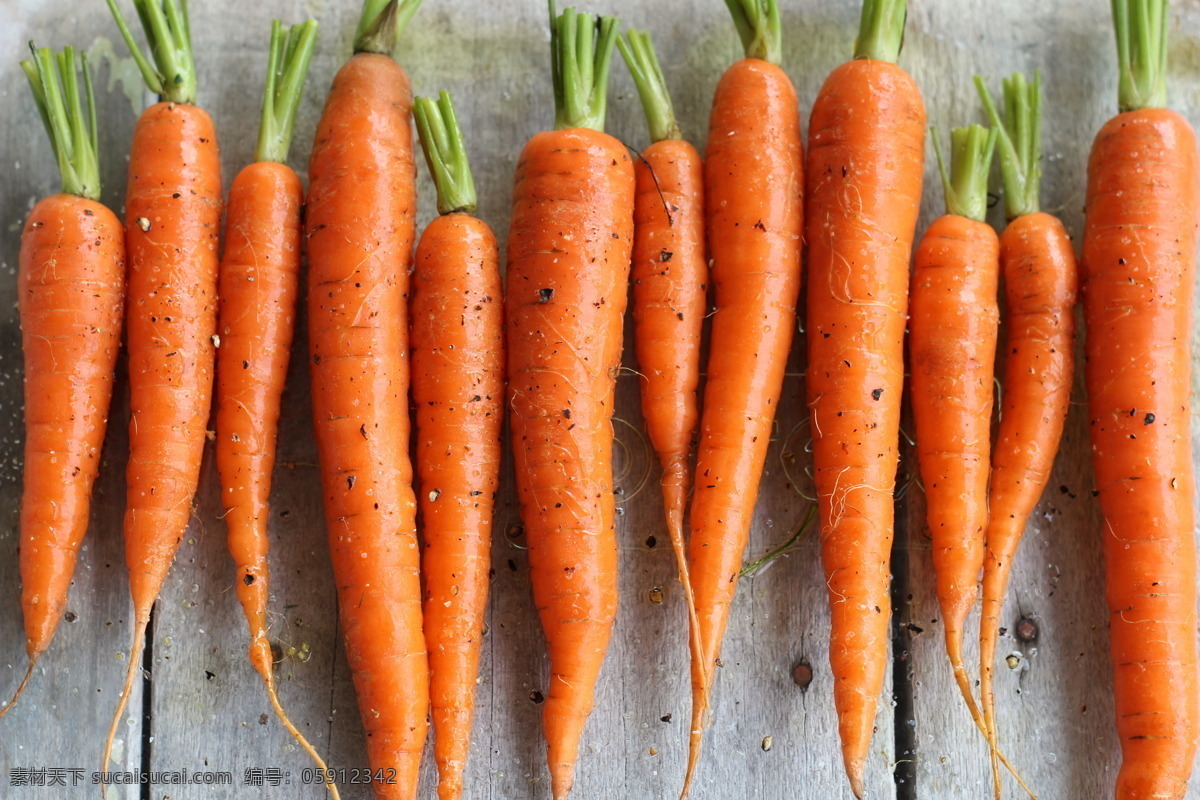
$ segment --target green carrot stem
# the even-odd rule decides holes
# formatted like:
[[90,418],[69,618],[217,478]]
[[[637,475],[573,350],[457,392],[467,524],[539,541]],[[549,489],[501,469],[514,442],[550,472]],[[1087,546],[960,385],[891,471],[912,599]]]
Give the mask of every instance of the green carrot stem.
[[[32,59],[22,61],[21,66],[27,77],[41,118],[51,142],[62,179],[62,192],[98,201],[100,196],[100,175],[98,159],[98,134],[93,86],[86,54],[81,54],[81,68],[83,75],[83,92],[78,81],[74,48],[68,47],[56,55],[50,48],[36,48],[31,42]],[[86,95],[87,108],[85,116],[82,96]]]
[[438,211],[443,215],[459,212],[473,213],[477,204],[477,197],[463,137],[450,94],[442,90],[437,101],[429,98],[416,98],[413,108],[420,141],[436,186]]
[[744,53],[747,58],[757,58],[777,65],[781,62],[782,48],[782,25],[777,0],[725,0],[744,47]]
[[744,566],[739,573],[739,577],[743,578],[752,575],[792,549],[806,536],[816,516],[817,510],[817,504],[812,504],[808,509],[799,527],[791,534],[787,540],[761,557]]
[[975,83],[992,125],[998,132],[997,146],[999,151],[1007,217],[1011,220],[1019,216],[1035,213],[1039,210],[1039,186],[1041,174],[1041,72],[1035,70],[1032,81],[1027,81],[1024,75],[1017,73],[1003,81],[1003,94],[1005,114],[1001,116],[982,78],[976,75]]
[[142,74],[148,88],[167,102],[190,104],[196,103],[196,73],[193,58],[187,4],[187,0],[133,0],[154,62],[147,58],[138,45],[115,0],[106,0],[118,28]]
[[294,129],[297,112],[316,42],[318,23],[312,18],[298,25],[286,27],[278,20],[273,20],[270,41],[267,74],[258,139],[255,154],[255,161],[286,162]]
[[354,53],[373,53],[391,56],[394,52],[397,41],[411,19],[420,7],[422,0],[364,0],[363,9],[355,36]]
[[603,131],[605,122],[608,80],[612,54],[618,34],[619,19],[609,16],[596,17],[567,8],[560,14],[556,13],[555,0],[549,0],[552,72],[556,112],[555,129],[586,128]]
[[632,76],[647,119],[651,140],[655,142],[667,139],[682,139],[682,134],[676,120],[669,92],[649,32],[632,29],[623,37],[618,37],[616,44]]
[[949,171],[945,162],[936,129],[930,128],[945,193],[947,213],[983,222],[987,209],[988,176],[997,137],[997,130],[976,124],[951,130],[951,155]]
[[902,48],[906,16],[906,0],[864,0],[861,13],[859,34],[855,44],[854,58],[875,60],[896,63]]
[[1167,45],[1167,0],[1112,0],[1112,11],[1117,43],[1119,68],[1118,98],[1119,110],[1123,112],[1147,108],[1166,107],[1166,67]]

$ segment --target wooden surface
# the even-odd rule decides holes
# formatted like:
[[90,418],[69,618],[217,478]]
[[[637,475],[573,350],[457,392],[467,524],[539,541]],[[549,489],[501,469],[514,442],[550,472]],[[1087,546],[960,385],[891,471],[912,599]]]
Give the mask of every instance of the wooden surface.
[[[1001,668],[997,683],[1002,743],[1043,799],[1102,797],[1111,791],[1118,760],[1114,735],[1096,508],[1093,499],[1080,378],[1062,452],[1016,564],[1000,649],[1018,668]],[[113,798],[322,797],[321,787],[299,785],[307,762],[273,716],[245,656],[245,625],[234,595],[210,457],[191,525],[156,610],[147,654],[151,677],[132,699],[119,742],[119,768],[229,770],[234,787],[127,787]],[[740,588],[727,635],[696,800],[740,797],[849,799],[842,772],[828,676],[826,593],[813,536]],[[672,798],[681,780],[688,717],[685,622],[655,488],[657,473],[639,428],[636,375],[621,377],[617,409],[621,560],[619,617],[581,757],[576,796],[583,798]],[[97,66],[105,201],[120,209],[129,140],[136,114],[148,101],[102,3],[0,0],[0,159],[6,174],[0,185],[0,603],[0,694],[16,684],[24,665],[16,559],[21,450],[21,376],[14,282],[20,226],[36,198],[58,188],[54,164],[16,60],[27,42],[87,47]],[[1115,55],[1105,2],[913,0],[902,61],[924,88],[930,122],[944,128],[981,118],[969,77],[1042,67],[1046,81],[1044,206],[1061,214],[1073,235],[1081,232],[1085,156],[1093,133],[1115,108]],[[129,653],[129,601],[121,538],[128,397],[120,383],[89,532],[70,597],[70,612],[21,705],[0,723],[0,798],[95,796],[95,787],[45,789],[9,787],[14,767],[97,767],[102,737]],[[523,140],[552,121],[544,7],[538,0],[494,4],[473,0],[430,0],[411,24],[400,53],[419,94],[453,91],[472,155],[482,214],[503,238],[515,159]],[[310,428],[306,360],[296,359],[289,376],[273,502],[273,635],[286,655],[279,667],[284,704],[332,766],[350,768],[363,765],[362,735],[336,622]],[[986,796],[987,756],[954,690],[943,653],[919,488],[903,498],[895,559],[895,667],[880,705],[867,780],[871,798],[956,800]],[[468,783],[469,798],[548,798],[538,703],[546,678],[543,638],[533,609],[511,483],[507,477],[497,522],[495,566]],[[227,184],[252,153],[270,17],[318,16],[323,26],[293,149],[293,166],[303,171],[315,121],[332,75],[349,51],[358,0],[276,0],[260,3],[209,1],[191,4],[201,99],[218,124]],[[685,134],[702,142],[712,87],[740,49],[723,5],[716,0],[605,0],[591,8],[622,14],[625,23],[652,28]],[[792,360],[748,555],[759,555],[788,536],[808,510],[807,436],[799,349]],[[857,26],[858,0],[790,0],[785,3],[785,67],[795,80],[805,115],[825,75],[849,55]],[[1187,0],[1172,10],[1171,104],[1196,120],[1200,102],[1200,2]],[[645,126],[625,70],[615,67],[608,129],[636,148],[646,142]],[[288,788],[244,788],[244,770],[285,769]],[[943,203],[930,163],[922,229]],[[1021,644],[1011,634],[1022,615],[1038,625],[1037,642]],[[422,169],[421,221],[434,214],[432,189]],[[801,659],[812,665],[813,681],[802,691],[791,675]],[[432,759],[427,757],[422,797],[432,796]],[[365,798],[363,788],[343,785],[343,798]]]

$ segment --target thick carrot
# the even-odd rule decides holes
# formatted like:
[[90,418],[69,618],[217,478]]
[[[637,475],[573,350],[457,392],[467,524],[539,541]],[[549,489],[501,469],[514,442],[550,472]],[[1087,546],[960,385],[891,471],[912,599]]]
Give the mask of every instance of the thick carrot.
[[921,239],[914,258],[910,305],[911,391],[919,469],[926,495],[926,518],[932,541],[937,596],[945,629],[946,648],[957,683],[974,721],[984,730],[962,657],[962,630],[976,596],[978,576],[983,564],[984,537],[988,522],[987,493],[990,470],[991,419],[994,395],[994,363],[998,329],[999,240],[986,221],[988,176],[997,132],[978,125],[952,130],[952,155],[948,171],[935,140],[948,213],[933,222]]
[[220,167],[215,128],[207,113],[195,104],[195,74],[185,8],[176,0],[135,0],[156,64],[143,57],[114,0],[107,2],[148,86],[164,99],[142,113],[134,132],[127,185],[125,230],[129,270],[127,328],[131,413],[124,533],[134,612],[134,630],[124,688],[105,743],[102,766],[107,765],[113,741],[136,677],[141,674],[140,657],[152,609],[189,520],[198,480],[212,393],[217,301],[218,239],[222,207]]
[[906,4],[901,0],[865,0],[855,57],[831,72],[814,103],[809,128],[806,210],[809,282],[807,290],[808,367],[805,380],[811,416],[814,478],[819,510],[822,554],[831,611],[830,662],[844,765],[855,796],[862,797],[865,766],[888,659],[890,562],[894,523],[894,491],[899,454],[904,332],[906,324],[910,259],[921,194],[924,159],[925,109],[916,81],[895,63],[901,50]]
[[473,215],[476,195],[462,136],[450,96],[443,91],[438,101],[417,98],[414,108],[420,138],[437,190],[440,216],[423,231],[416,252],[411,311],[412,391],[416,412],[416,448],[417,494],[424,545],[422,569],[425,583],[424,630],[429,657],[431,705],[440,800],[456,800],[463,795],[463,774],[468,756],[489,577],[493,508],[499,480],[504,394],[502,292],[497,242],[489,225]]
[[[219,294],[217,371],[216,460],[230,551],[237,570],[235,588],[250,628],[250,663],[261,676],[275,714],[328,778],[323,760],[285,714],[278,697],[266,617],[269,593],[268,552],[269,499],[282,391],[285,383],[292,341],[300,265],[302,189],[300,179],[286,163],[297,108],[316,40],[317,24],[313,19],[287,30],[276,19],[271,33],[266,90],[255,162],[243,169],[235,179],[230,192],[226,225],[227,236],[218,279]],[[339,796],[332,780],[326,780],[334,797]]]
[[374,783],[376,798],[414,798],[428,725],[429,691],[427,657],[422,625],[419,561],[409,444],[408,275],[414,239],[416,193],[410,112],[411,94],[406,73],[389,54],[400,31],[421,0],[366,1],[352,58],[336,74],[316,131],[309,167],[310,185],[306,213],[310,363],[313,409],[329,544],[346,651],[366,736],[368,762],[373,771],[394,770],[394,783]]
[[1197,604],[1193,466],[1189,424],[1193,285],[1200,214],[1200,168],[1194,131],[1185,118],[1166,108],[1165,71],[1168,15],[1165,0],[1113,0],[1120,69],[1120,113],[1104,125],[1094,141],[1089,162],[1082,264],[1091,444],[1096,483],[1105,524],[1103,534],[1117,726],[1123,756],[1115,787],[1118,800],[1171,800],[1185,797],[1200,736],[1200,695],[1197,684]]
[[615,376],[619,365],[633,232],[634,168],[624,145],[603,132],[609,66],[618,20],[566,11],[557,16],[551,0],[551,53],[556,106],[556,129],[535,134],[525,145],[517,164],[508,248],[506,304],[510,422],[520,512],[527,532],[533,594],[548,644],[551,675],[543,716],[553,797],[565,798],[572,789],[581,733],[594,704],[595,686],[610,638],[617,605],[617,556],[611,456]]
[[989,522],[985,538],[980,633],[981,704],[990,748],[996,798],[1001,796],[993,684],[995,655],[1002,607],[1011,565],[1028,520],[1049,479],[1069,405],[1074,366],[1074,307],[1076,302],[1077,272],[1073,246],[1059,218],[1039,211],[1041,92],[1040,72],[1035,72],[1031,83],[1018,73],[1003,82],[1007,120],[1002,118],[980,77],[975,81],[993,125],[997,130],[1008,223],[1000,238],[1000,261],[1005,289],[1007,331],[1004,345],[1006,352],[999,431],[991,456],[992,471],[989,489]]
[[[43,198],[34,206],[22,231],[18,278],[18,300],[24,357],[25,444],[19,554],[28,669],[10,703],[0,710],[0,718],[13,707],[51,641],[64,610],[79,548],[88,526],[91,490],[99,468],[119,346],[124,297],[124,238],[118,218],[101,202],[95,103],[86,55],[82,55],[83,91],[78,82],[74,50],[70,46],[60,53],[31,46],[34,58],[22,62],[53,148],[62,178],[62,192]],[[87,94],[86,116],[81,94]]]
[[798,106],[793,84],[778,64],[781,53],[781,24],[776,0],[726,0],[745,47],[746,57],[728,68],[716,87],[710,119],[705,173],[707,236],[711,255],[716,307],[713,320],[690,521],[689,563],[704,656],[692,669],[694,699],[690,761],[696,761],[714,680],[714,672],[748,536],[795,325],[795,306],[799,290],[802,228],[803,158]]
[[[633,77],[646,115],[652,141],[635,163],[636,183],[631,297],[636,354],[642,381],[641,406],[648,436],[662,468],[661,482],[668,535],[675,555],[689,621],[691,659],[694,666],[704,668],[705,662],[688,565],[683,523],[689,486],[689,459],[698,418],[697,390],[699,381],[701,335],[706,312],[708,271],[704,229],[703,162],[697,150],[681,136],[665,80],[648,32],[633,30],[616,42]],[[686,794],[698,761],[703,719],[698,719],[691,734],[688,770],[682,794]],[[702,694],[705,680],[693,680],[693,713],[702,713],[706,699]]]

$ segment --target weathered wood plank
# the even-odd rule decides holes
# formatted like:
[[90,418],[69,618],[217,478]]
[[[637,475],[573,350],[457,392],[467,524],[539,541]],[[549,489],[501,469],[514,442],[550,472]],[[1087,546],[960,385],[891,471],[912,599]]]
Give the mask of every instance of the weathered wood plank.
[[[1005,618],[1010,631],[1021,614],[1040,625],[1036,651],[1006,636],[1000,650],[1022,650],[1021,669],[998,674],[1001,732],[1008,753],[1043,797],[1104,796],[1116,767],[1098,536],[1083,409],[1073,410],[1060,463],[1017,564]],[[740,587],[730,624],[696,800],[734,796],[850,798],[841,769],[828,670],[826,593],[814,537]],[[684,619],[656,490],[657,470],[640,434],[636,374],[619,381],[621,596],[618,623],[585,739],[577,784],[580,797],[671,797],[683,773],[688,712]],[[197,512],[156,611],[153,632],[149,767],[230,770],[239,785],[246,767],[278,767],[291,773],[288,796],[320,798],[321,788],[298,786],[307,760],[276,722],[245,656],[245,625],[235,597],[212,464],[207,462]],[[924,87],[930,120],[943,128],[980,118],[969,75],[1043,67],[1047,83],[1045,205],[1061,211],[1072,233],[1080,232],[1084,161],[1092,133],[1111,112],[1115,81],[1107,9],[1085,4],[914,2],[902,61]],[[288,656],[278,668],[285,707],[333,767],[354,768],[364,763],[362,733],[337,628],[309,419],[306,343],[300,330],[286,395],[272,523],[274,636]],[[123,394],[114,409],[93,524],[70,601],[78,621],[65,624],[24,704],[0,724],[0,768],[64,765],[93,769],[120,679],[128,634],[128,592],[120,534],[127,402]],[[469,0],[446,0],[423,8],[400,47],[418,93],[454,92],[473,156],[482,214],[504,238],[515,158],[523,141],[551,121],[544,8],[533,2],[498,7]],[[470,797],[548,797],[537,693],[545,691],[544,640],[533,609],[510,472],[505,475],[493,550],[494,579],[468,781]],[[892,705],[881,697],[868,784],[872,797],[974,798],[989,787],[986,754],[956,696],[942,648],[918,490],[908,502],[907,590],[897,611],[911,638],[898,681],[913,670],[915,714],[899,720],[901,741],[916,730],[916,784],[896,788],[890,769],[896,756]],[[0,125],[0,154],[12,170],[0,190],[0,215],[7,234],[0,249],[0,412],[0,559],[0,638],[10,655],[0,665],[0,687],[14,685],[23,662],[15,555],[20,453],[20,370],[14,287],[18,229],[34,198],[55,188],[54,166],[15,63],[0,65],[0,93],[9,112]],[[302,171],[324,93],[349,49],[358,4],[277,0],[264,7],[193,4],[201,96],[219,126],[227,185],[252,152],[269,18],[317,15],[322,21],[321,42],[301,112],[292,161]],[[702,143],[712,87],[740,50],[724,9],[713,0],[679,0],[667,19],[652,0],[625,0],[596,6],[621,12],[626,23],[653,29],[684,131]],[[800,347],[792,360],[748,558],[785,539],[805,514],[806,434]],[[848,54],[857,26],[858,2],[809,0],[784,8],[786,62],[806,113],[825,75]],[[123,49],[102,4],[77,8],[62,21],[59,2],[0,5],[0,47],[16,55],[26,39]],[[127,148],[136,112],[122,85],[106,93],[104,74],[99,85],[107,201],[120,208]],[[1173,36],[1172,99],[1193,117],[1200,106],[1200,81],[1187,65],[1196,57],[1200,9],[1181,3]],[[647,138],[629,78],[615,67],[609,130],[636,148]],[[123,738],[123,765],[142,764],[141,694]],[[255,790],[238,788],[160,787],[174,799],[239,797]],[[922,227],[938,213],[942,203],[931,164]],[[806,693],[792,683],[791,668],[803,657],[815,675]],[[433,215],[432,188],[421,170],[421,222]],[[432,793],[432,762],[426,759],[422,796]],[[344,786],[346,798],[367,797],[362,787]],[[128,75],[128,59],[110,62]]]

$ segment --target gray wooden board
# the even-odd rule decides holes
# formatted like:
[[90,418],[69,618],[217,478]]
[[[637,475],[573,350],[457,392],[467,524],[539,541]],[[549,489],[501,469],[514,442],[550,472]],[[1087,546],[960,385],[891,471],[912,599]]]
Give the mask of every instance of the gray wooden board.
[[[1001,736],[1008,752],[1043,798],[1100,797],[1111,790],[1116,767],[1098,532],[1082,407],[1075,406],[1054,476],[1018,559],[1004,619],[1010,630],[1021,615],[1037,620],[1041,635],[1033,647],[1005,636],[1000,652],[1020,652],[1019,668],[998,674]],[[118,768],[229,770],[236,786],[126,788],[117,798],[321,797],[320,787],[298,785],[308,762],[275,720],[245,656],[245,627],[234,593],[210,458],[189,530],[154,615],[148,717],[138,687],[122,730]],[[715,709],[695,798],[850,798],[841,770],[828,673],[826,592],[812,537],[740,587],[722,654]],[[640,430],[635,374],[620,378],[617,412],[621,563],[619,619],[585,738],[576,794],[590,798],[672,798],[682,776],[688,713],[684,619],[655,485],[658,473]],[[106,201],[120,209],[129,135],[146,98],[102,3],[0,0],[0,146],[6,176],[0,187],[0,590],[1,689],[15,685],[24,664],[16,560],[22,402],[14,282],[20,226],[35,199],[57,188],[54,164],[16,62],[27,40],[89,48],[97,67]],[[1044,202],[1080,234],[1084,160],[1092,135],[1116,105],[1113,49],[1106,2],[913,0],[902,62],[923,86],[931,122],[944,128],[980,118],[969,76],[1043,67],[1047,83]],[[69,602],[75,621],[65,622],[21,706],[0,723],[0,797],[82,797],[95,788],[47,789],[9,787],[14,767],[94,767],[128,656],[129,605],[120,530],[128,402],[120,384],[89,533]],[[336,621],[310,429],[307,372],[302,358],[293,361],[285,402],[272,519],[273,635],[286,655],[278,670],[285,707],[333,767],[363,765],[362,735]],[[551,122],[544,7],[536,0],[501,5],[469,0],[430,0],[413,22],[400,50],[418,94],[453,91],[468,139],[483,215],[504,239],[514,159],[525,139]],[[952,685],[942,648],[919,490],[904,501],[897,545],[897,707],[881,696],[867,784],[872,797],[971,799],[988,791],[987,758]],[[471,798],[548,798],[537,696],[545,690],[545,648],[531,600],[510,475],[506,475],[497,521],[493,558],[494,573],[467,792]],[[350,48],[358,1],[192,2],[201,98],[218,125],[227,184],[252,153],[269,18],[319,17],[322,29],[291,160],[302,173],[325,90]],[[609,0],[594,7],[653,30],[684,132],[702,142],[712,87],[740,47],[718,0]],[[760,554],[787,537],[808,509],[802,367],[799,347],[790,368],[748,554]],[[784,4],[785,66],[795,81],[805,115],[824,77],[849,51],[857,26],[858,0],[798,0]],[[1200,105],[1200,3],[1189,0],[1173,10],[1170,86],[1173,105],[1195,117]],[[623,67],[614,69],[608,129],[636,148],[647,141],[641,112]],[[260,790],[239,785],[249,767],[286,769],[291,786]],[[930,163],[922,227],[939,213],[942,201]],[[810,662],[815,676],[806,693],[793,684],[791,667],[802,658]],[[434,214],[431,185],[421,170],[421,222]],[[432,796],[433,760],[426,758],[422,797]],[[346,785],[343,797],[366,797],[364,789]],[[302,318],[295,352],[305,353]]]

